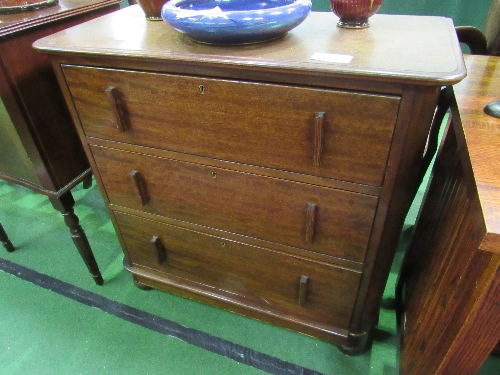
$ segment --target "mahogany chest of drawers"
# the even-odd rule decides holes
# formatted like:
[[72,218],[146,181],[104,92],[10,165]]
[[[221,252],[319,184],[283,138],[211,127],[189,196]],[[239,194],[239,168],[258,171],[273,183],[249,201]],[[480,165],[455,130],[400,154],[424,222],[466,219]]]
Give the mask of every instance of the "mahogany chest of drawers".
[[[337,344],[349,354],[363,350],[378,319],[379,306],[406,212],[412,201],[416,180],[440,86],[458,81],[466,74],[451,20],[435,17],[375,16],[369,30],[337,30],[334,14],[313,12],[305,22],[282,39],[267,43],[243,46],[213,46],[194,43],[164,23],[146,21],[139,7],[134,6],[35,42],[35,48],[52,56],[53,64],[125,253],[125,264],[137,283],[185,296],[308,334]],[[339,56],[351,56],[351,62],[331,62]]]

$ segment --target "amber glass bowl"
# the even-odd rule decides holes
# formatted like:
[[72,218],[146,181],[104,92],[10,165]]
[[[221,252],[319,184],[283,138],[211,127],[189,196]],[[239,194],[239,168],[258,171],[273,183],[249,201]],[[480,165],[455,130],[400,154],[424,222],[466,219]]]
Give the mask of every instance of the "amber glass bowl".
[[382,0],[330,0],[330,4],[333,12],[340,18],[337,26],[345,28],[365,28],[369,26],[369,18],[377,12],[382,4]]

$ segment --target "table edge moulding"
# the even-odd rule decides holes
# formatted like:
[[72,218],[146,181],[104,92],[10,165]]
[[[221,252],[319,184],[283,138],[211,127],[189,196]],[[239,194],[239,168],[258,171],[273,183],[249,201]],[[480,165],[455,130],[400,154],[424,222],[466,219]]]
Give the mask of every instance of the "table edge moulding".
[[1,14],[0,31],[0,36],[11,34],[19,31],[26,30],[31,28],[67,18],[95,11],[102,10],[102,8],[111,7],[115,10],[119,8],[120,1],[114,0],[59,0],[56,2],[46,7],[11,13]]
[[[70,232],[72,239],[94,280],[99,286],[104,282],[86,236],[73,209],[75,202],[70,190],[83,181],[85,187],[90,186],[92,180],[91,169],[56,79],[49,57],[36,52],[32,47],[32,43],[42,37],[119,9],[120,0],[59,0],[39,9],[32,9],[0,14],[0,179],[21,185],[48,197],[53,207],[61,213]],[[7,251],[13,251],[15,246],[8,242]],[[9,223],[3,223],[5,228],[4,235],[8,230]]]
[[[227,46],[206,45],[193,42],[163,22],[147,22],[139,6],[132,6],[36,41],[33,48],[52,57],[53,66],[125,253],[125,265],[139,284],[171,292],[307,334],[333,343],[346,353],[355,354],[366,349],[377,321],[381,299],[406,213],[412,201],[428,133],[441,86],[459,82],[466,73],[460,48],[451,19],[436,17],[374,15],[369,29],[351,30],[336,28],[337,18],[332,12],[311,12],[307,19],[281,39],[259,44]],[[149,244],[141,242],[149,229],[164,233],[153,235]],[[267,259],[269,264],[280,264],[280,269],[271,271],[265,260],[255,261],[259,255]],[[273,286],[269,278],[273,271],[278,279]]]

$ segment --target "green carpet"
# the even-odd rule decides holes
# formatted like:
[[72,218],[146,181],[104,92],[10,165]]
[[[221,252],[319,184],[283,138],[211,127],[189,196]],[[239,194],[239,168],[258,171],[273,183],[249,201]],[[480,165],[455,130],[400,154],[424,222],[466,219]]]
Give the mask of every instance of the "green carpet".
[[[74,246],[60,214],[53,209],[46,197],[14,184],[0,181],[0,221],[17,249],[12,253],[2,252],[1,257],[7,260],[118,302],[296,365],[325,374],[397,374],[397,342],[394,310],[383,310],[372,351],[354,358],[344,355],[333,345],[294,332],[158,291],[143,291],[134,287],[131,276],[122,268],[122,253],[97,186],[85,190],[79,186],[73,190],[77,202],[75,210],[88,237],[106,283],[101,287],[94,284]],[[136,325],[32,284],[15,276],[0,272],[1,283],[0,324],[0,374],[190,374],[250,374],[261,372],[256,369]],[[389,282],[390,287],[385,298],[393,298],[393,286],[397,276],[393,273]]]
[[[396,331],[395,312],[390,308],[382,308],[372,350],[360,356],[350,357],[343,354],[333,345],[290,331],[159,291],[143,291],[134,287],[131,276],[122,268],[122,253],[99,192],[95,184],[88,191],[79,186],[72,191],[77,202],[75,210],[87,234],[105,281],[104,286],[100,287],[94,284],[75,248],[60,214],[53,209],[46,197],[14,184],[0,181],[0,220],[16,248],[13,253],[1,252],[1,258],[129,307],[169,320],[285,362],[324,374],[397,374],[398,339]],[[59,374],[256,374],[265,372],[167,335],[159,333],[23,280],[22,276],[0,272],[0,375]],[[403,236],[393,267],[383,301],[390,302],[394,297],[394,285],[407,240]],[[484,369],[483,374],[495,374],[500,361],[492,359],[493,367]],[[418,209],[418,202],[412,209],[407,220],[407,229],[411,225]]]

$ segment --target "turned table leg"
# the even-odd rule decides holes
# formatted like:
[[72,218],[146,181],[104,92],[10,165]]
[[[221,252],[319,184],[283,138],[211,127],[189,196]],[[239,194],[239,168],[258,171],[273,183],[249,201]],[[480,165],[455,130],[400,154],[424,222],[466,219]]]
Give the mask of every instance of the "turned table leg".
[[69,227],[72,239],[92,276],[97,285],[103,285],[103,279],[92,251],[84,231],[79,224],[79,220],[73,209],[75,202],[71,192],[68,191],[58,198],[50,198],[50,200],[55,209],[61,212],[65,220],[65,224]]
[[7,234],[1,224],[0,225],[0,240],[7,251],[10,252],[14,251],[14,247],[7,235]]

